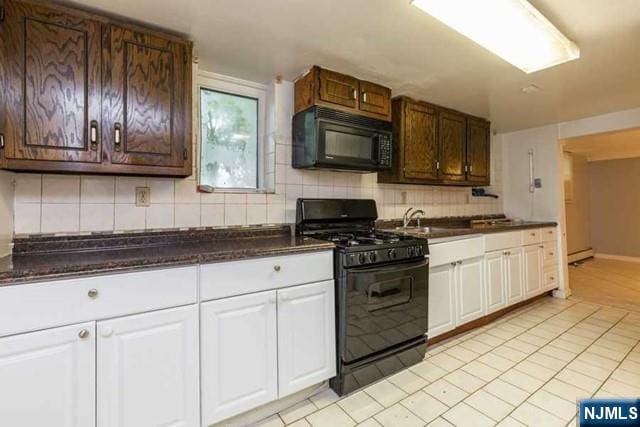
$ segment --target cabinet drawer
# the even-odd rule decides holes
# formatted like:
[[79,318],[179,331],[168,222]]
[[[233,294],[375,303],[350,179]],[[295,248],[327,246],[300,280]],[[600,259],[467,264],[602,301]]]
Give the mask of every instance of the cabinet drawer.
[[236,261],[202,265],[200,277],[201,283],[201,301],[210,300],[278,288],[333,279],[333,250],[303,254]]
[[541,230],[539,229],[530,229],[526,230],[522,230],[522,238],[523,244],[524,246],[539,243],[541,242]]
[[558,278],[557,269],[554,267],[550,269],[545,269],[544,274],[544,286],[545,288],[549,288],[553,287],[553,284],[557,286],[558,280]]
[[194,303],[197,301],[197,267],[190,267],[91,277],[52,282],[18,285],[0,288],[0,336],[70,324],[113,317]]
[[484,255],[484,242],[483,237],[477,237],[473,238],[465,239],[429,245],[430,257],[430,267],[432,268],[449,263],[477,257]]
[[490,234],[484,236],[485,242],[485,250],[488,252],[502,249],[518,247],[522,245],[522,232],[520,231],[511,232]]
[[556,228],[544,228],[539,230],[541,234],[541,240],[544,242],[555,242],[557,239],[557,233]]
[[553,243],[547,243],[543,244],[544,252],[543,258],[545,266],[550,265],[554,265],[558,264],[558,256],[555,242]]

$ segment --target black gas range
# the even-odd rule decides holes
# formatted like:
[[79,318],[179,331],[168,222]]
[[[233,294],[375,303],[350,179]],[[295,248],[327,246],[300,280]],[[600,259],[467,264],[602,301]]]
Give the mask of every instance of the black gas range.
[[296,232],[301,235],[334,242],[336,246],[334,253],[334,273],[336,289],[337,375],[331,382],[332,388],[341,396],[387,376],[424,359],[427,327],[428,269],[428,245],[425,239],[374,229],[377,212],[375,200],[347,199],[299,199],[297,205]]

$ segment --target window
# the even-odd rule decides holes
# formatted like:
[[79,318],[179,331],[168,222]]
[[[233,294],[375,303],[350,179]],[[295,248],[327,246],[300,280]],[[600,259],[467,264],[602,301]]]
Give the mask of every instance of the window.
[[259,85],[215,75],[201,77],[199,88],[200,151],[199,183],[202,189],[221,190],[254,191],[262,188],[263,154],[262,139],[264,116],[263,110],[266,91]]

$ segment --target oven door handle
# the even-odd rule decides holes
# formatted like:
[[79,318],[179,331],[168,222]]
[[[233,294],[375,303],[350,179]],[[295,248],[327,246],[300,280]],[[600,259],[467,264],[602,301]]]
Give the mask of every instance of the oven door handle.
[[415,269],[421,267],[426,266],[430,263],[428,258],[424,258],[418,262],[407,264],[409,263],[404,263],[393,266],[389,266],[369,268],[363,268],[349,269],[348,273],[358,274],[375,273],[380,272],[389,273],[402,272]]

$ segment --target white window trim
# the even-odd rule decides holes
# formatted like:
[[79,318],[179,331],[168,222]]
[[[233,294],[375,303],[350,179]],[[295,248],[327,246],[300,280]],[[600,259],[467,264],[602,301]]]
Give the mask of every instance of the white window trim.
[[266,119],[267,85],[261,84],[224,75],[205,71],[198,71],[196,89],[196,116],[197,126],[198,160],[197,177],[198,183],[200,183],[202,146],[201,125],[200,121],[201,115],[201,110],[200,93],[202,88],[207,89],[254,98],[258,100],[257,147],[257,169],[258,189],[234,188],[213,188],[213,192],[238,193],[266,193],[265,182],[265,139]]

